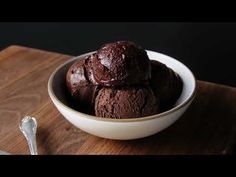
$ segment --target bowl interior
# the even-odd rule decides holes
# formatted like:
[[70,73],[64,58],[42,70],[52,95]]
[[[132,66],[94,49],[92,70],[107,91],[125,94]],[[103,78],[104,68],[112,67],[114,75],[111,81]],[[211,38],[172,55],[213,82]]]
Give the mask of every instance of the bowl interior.
[[[173,69],[176,73],[178,73],[181,78],[183,82],[183,89],[181,94],[175,105],[171,110],[179,107],[191,99],[195,91],[196,83],[194,76],[192,73],[185,65],[178,61],[166,55],[151,51],[147,51],[147,53],[150,59],[159,61],[165,64],[169,67]],[[92,52],[86,54],[75,57],[58,67],[51,76],[49,80],[49,92],[52,92],[52,96],[56,98],[60,103],[58,104],[64,104],[62,105],[73,109],[73,105],[72,104],[69,93],[67,92],[66,83],[66,74],[70,66],[77,60],[85,56],[94,53]],[[95,116],[88,115],[88,116],[96,118],[95,117]],[[159,114],[161,114],[166,113],[164,112],[163,112]],[[73,110],[79,113],[81,113],[75,110]],[[169,110],[168,110],[167,112],[171,111]],[[146,117],[150,117],[152,116],[148,116]],[[105,119],[107,118],[102,118]]]

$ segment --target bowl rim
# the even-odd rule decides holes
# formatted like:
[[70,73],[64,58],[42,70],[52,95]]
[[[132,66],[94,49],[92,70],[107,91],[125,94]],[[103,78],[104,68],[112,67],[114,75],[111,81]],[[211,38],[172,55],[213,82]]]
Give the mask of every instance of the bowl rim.
[[48,92],[50,97],[53,102],[55,101],[68,111],[72,112],[78,115],[78,116],[82,116],[86,118],[98,121],[113,122],[136,122],[145,121],[153,119],[162,118],[162,117],[172,113],[182,108],[194,99],[196,95],[196,79],[194,75],[190,69],[185,65],[181,62],[167,55],[157,52],[149,50],[145,50],[147,51],[147,53],[153,52],[151,53],[157,53],[170,58],[180,64],[184,66],[188,71],[190,73],[193,80],[194,81],[193,90],[191,94],[187,99],[176,106],[166,111],[162,112],[161,113],[143,117],[137,118],[128,118],[116,119],[106,118],[95,116],[80,112],[66,105],[59,100],[54,93],[52,87],[53,80],[56,73],[63,67],[68,63],[69,63],[77,59],[93,53],[95,52],[90,52],[77,56],[73,57],[67,61],[58,66],[53,72],[50,76],[48,82]]

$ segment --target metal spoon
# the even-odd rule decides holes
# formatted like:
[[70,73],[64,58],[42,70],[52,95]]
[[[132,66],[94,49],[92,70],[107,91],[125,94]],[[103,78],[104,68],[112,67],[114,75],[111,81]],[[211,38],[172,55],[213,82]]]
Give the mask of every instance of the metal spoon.
[[5,151],[0,150],[0,155],[9,155],[11,154]]
[[26,139],[27,140],[31,155],[38,155],[37,149],[36,138],[37,121],[36,120],[34,117],[26,116],[22,119],[22,120],[20,124],[20,129],[21,131],[24,135]]

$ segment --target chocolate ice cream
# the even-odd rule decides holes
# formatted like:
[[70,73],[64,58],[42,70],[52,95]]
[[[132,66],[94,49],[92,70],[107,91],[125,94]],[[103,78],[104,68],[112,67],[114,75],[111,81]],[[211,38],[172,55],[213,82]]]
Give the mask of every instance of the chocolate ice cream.
[[92,65],[93,63],[93,72],[95,80],[101,85],[104,86],[130,85],[135,85],[133,84],[139,85],[145,83],[150,77],[151,71],[150,65],[150,61],[145,50],[135,45],[134,43],[126,41],[117,41],[119,42],[111,43],[107,44],[102,47],[92,56],[93,60]]
[[148,87],[133,87],[111,88],[107,88],[105,87],[100,90],[96,98],[95,105],[95,112],[96,116],[100,117],[111,118],[115,118],[119,119],[124,118],[134,118],[147,116],[152,115],[158,113],[159,109],[159,104],[158,100],[155,96],[151,88],[147,86]]
[[154,93],[160,100],[161,106],[161,111],[165,111],[171,108],[175,103],[181,94],[182,90],[182,81],[178,74],[164,64],[161,63],[157,61],[151,60],[151,65],[152,69],[151,74],[151,78],[150,83]]
[[91,65],[91,61],[89,56],[86,57],[81,59],[75,62],[69,69],[67,73],[66,79],[67,87],[72,96],[73,100],[74,100],[76,105],[80,110],[85,112],[90,111],[91,113],[94,112],[94,103],[96,95],[99,89],[99,87],[97,83],[94,79],[92,74]]
[[77,61],[71,66],[67,73],[66,80],[68,89],[73,99],[78,110],[90,114],[100,117],[121,119],[124,118],[134,118],[147,116],[160,113],[169,109],[173,106],[179,97],[182,91],[182,81],[178,74],[164,64],[157,61],[152,61],[149,59],[145,50],[128,41],[117,41],[119,42],[110,43],[105,45],[99,49],[93,54]]

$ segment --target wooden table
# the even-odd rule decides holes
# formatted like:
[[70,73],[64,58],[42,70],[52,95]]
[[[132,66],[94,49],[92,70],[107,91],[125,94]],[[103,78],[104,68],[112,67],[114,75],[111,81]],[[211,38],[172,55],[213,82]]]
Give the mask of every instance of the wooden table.
[[0,52],[0,149],[15,154],[29,154],[28,146],[18,127],[20,121],[23,116],[28,115],[35,116],[38,122],[38,128],[37,137],[39,154],[168,154],[231,154],[235,152],[236,128],[236,88],[216,84],[202,81],[198,81],[198,92],[195,100],[183,117],[170,127],[163,131],[150,137],[137,140],[123,141],[118,141],[99,138],[86,133],[73,126],[67,121],[63,117],[57,110],[52,103],[47,92],[47,84],[49,76],[57,66],[71,58],[71,56],[18,46],[11,46]]

